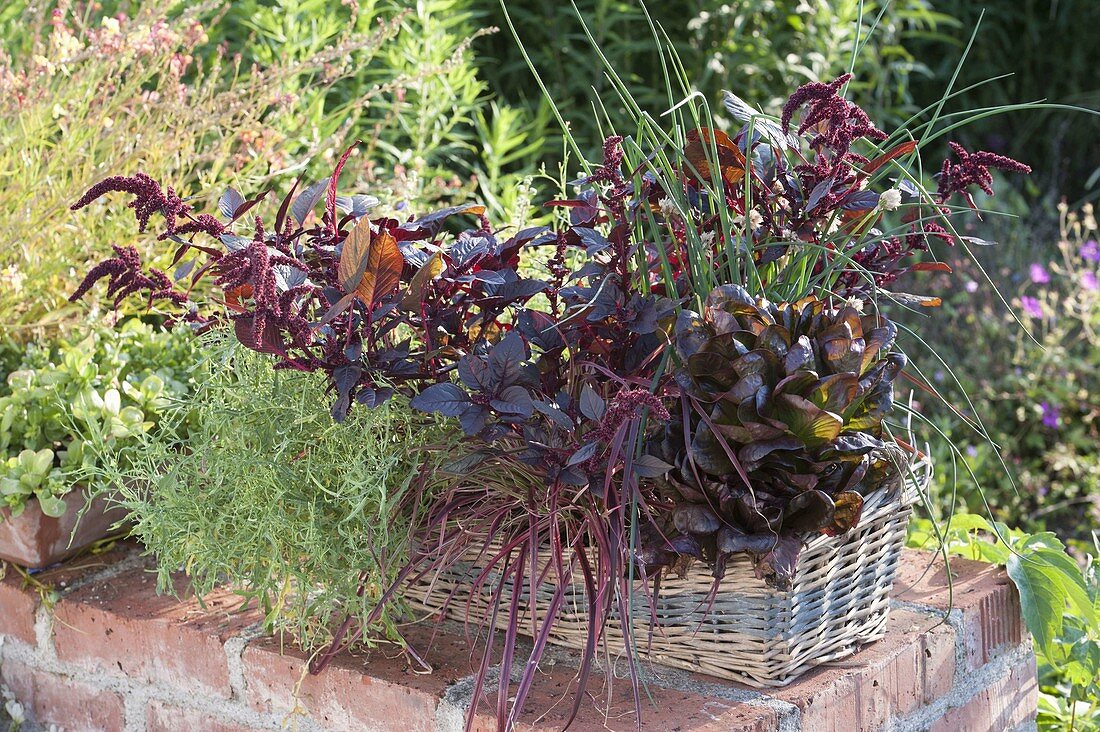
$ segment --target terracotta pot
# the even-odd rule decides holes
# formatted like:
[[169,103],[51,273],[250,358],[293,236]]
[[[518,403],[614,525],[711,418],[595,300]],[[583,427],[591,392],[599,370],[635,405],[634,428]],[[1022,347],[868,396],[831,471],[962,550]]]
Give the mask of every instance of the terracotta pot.
[[68,509],[61,517],[55,518],[44,515],[37,500],[29,501],[23,513],[15,518],[11,517],[9,508],[0,508],[0,559],[31,568],[42,568],[58,562],[73,555],[108,534],[112,525],[126,516],[125,510],[116,505],[112,505],[102,496],[96,497],[81,517],[80,513],[87,501],[86,489],[78,487],[63,497]]

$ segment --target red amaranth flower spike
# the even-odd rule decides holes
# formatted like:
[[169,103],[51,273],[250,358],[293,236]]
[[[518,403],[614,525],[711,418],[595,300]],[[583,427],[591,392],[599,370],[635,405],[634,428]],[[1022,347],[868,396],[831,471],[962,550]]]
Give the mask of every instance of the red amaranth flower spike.
[[75,303],[86,294],[96,282],[105,277],[109,279],[107,295],[114,297],[113,304],[116,309],[126,297],[136,292],[147,291],[149,306],[157,299],[168,300],[178,305],[187,302],[187,295],[174,289],[171,279],[161,271],[152,268],[148,275],[143,272],[139,253],[134,246],[124,247],[114,245],[115,257],[105,260],[91,269],[68,300]]
[[986,151],[968,152],[960,145],[954,142],[948,142],[957,159],[957,163],[945,158],[941,169],[938,192],[941,201],[945,201],[954,193],[966,194],[969,187],[976,185],[988,195],[993,195],[993,180],[989,169],[994,168],[1011,172],[1030,174],[1031,167],[1006,156]]
[[838,158],[847,155],[853,142],[858,139],[886,140],[888,136],[876,127],[861,108],[839,96],[839,89],[852,78],[852,74],[846,74],[827,84],[816,82],[807,84],[797,90],[783,107],[782,122],[784,128],[788,127],[796,111],[803,106],[808,106],[797,131],[800,135],[814,128],[822,130],[810,142],[811,147],[818,149],[825,147],[834,152]]
[[127,206],[133,209],[139,225],[139,232],[145,233],[151,215],[159,211],[166,219],[166,234],[170,235],[176,231],[175,223],[178,216],[185,215],[191,208],[183,202],[170,186],[166,192],[152,177],[140,172],[131,177],[121,176],[111,176],[91,187],[70,209],[74,211],[81,209],[109,192],[127,192],[135,197]]

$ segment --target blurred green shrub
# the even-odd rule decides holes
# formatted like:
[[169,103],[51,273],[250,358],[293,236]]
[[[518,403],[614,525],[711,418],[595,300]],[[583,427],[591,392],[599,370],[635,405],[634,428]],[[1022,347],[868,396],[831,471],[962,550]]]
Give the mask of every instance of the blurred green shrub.
[[[1100,85],[1096,82],[1099,59],[1094,36],[1100,24],[1100,4],[1094,0],[1017,0],[994,3],[983,0],[931,0],[936,10],[958,21],[942,27],[942,34],[914,39],[909,48],[930,66],[934,74],[913,79],[913,95],[927,104],[939,99],[975,27],[980,29],[955,86],[958,90],[1008,73],[1012,76],[969,90],[949,103],[946,110],[974,109],[1041,100],[1072,105],[1100,111]],[[993,150],[1030,164],[1034,171],[1029,184],[1032,199],[1045,196],[1050,204],[1063,194],[1075,201],[1090,192],[1094,199],[1100,186],[1100,117],[1058,109],[1021,111],[991,117],[958,131],[958,139],[969,147]]]
[[66,208],[85,188],[108,174],[141,172],[182,184],[181,196],[193,190],[219,191],[228,185],[256,194],[266,179],[314,173],[288,161],[312,160],[319,170],[352,139],[367,142],[344,173],[383,198],[417,209],[446,199],[480,197],[505,221],[530,212],[530,177],[536,172],[530,152],[541,147],[548,118],[490,102],[469,47],[478,34],[470,11],[458,0],[430,0],[405,10],[400,3],[364,3],[361,8],[335,3],[245,0],[232,3],[150,5],[108,2],[92,11],[61,3],[13,2],[0,10],[0,27],[8,31],[0,57],[0,168],[7,172],[0,194],[0,215],[11,243],[0,256],[0,311],[5,312],[4,334],[24,340],[70,322],[80,312],[64,302],[74,285],[74,276],[121,238],[116,218],[96,208],[74,215]]
[[[671,0],[645,4],[654,22],[663,29],[684,66],[690,85],[704,93],[714,109],[720,104],[721,90],[728,88],[746,100],[774,113],[793,89],[809,81],[828,80],[849,70],[854,58],[855,94],[874,120],[888,126],[904,119],[913,108],[910,77],[930,73],[922,61],[907,49],[916,38],[934,34],[952,19],[934,11],[926,0],[839,0],[827,3],[802,0],[756,0],[734,3],[711,0]],[[508,12],[522,44],[556,102],[563,110],[584,150],[597,150],[603,138],[592,115],[592,106],[607,109],[613,123],[627,120],[603,71],[601,53],[628,84],[642,107],[656,116],[670,106],[663,84],[662,60],[641,3],[630,0],[577,0],[576,7],[584,18],[584,26],[570,3],[539,0],[508,4]],[[486,80],[504,101],[537,109],[542,103],[540,93],[510,33],[506,32],[478,40],[483,56],[497,60],[484,66]],[[507,19],[496,0],[475,0],[485,22],[507,28]],[[594,38],[598,54],[584,34],[586,25]]]
[[[961,450],[954,456],[945,448],[937,457],[939,498],[943,515],[949,515],[955,499],[974,513],[990,511],[1000,520],[1032,531],[1053,530],[1066,539],[1088,542],[1092,531],[1100,529],[1100,328],[1100,247],[1092,206],[1075,213],[1063,204],[1059,208],[1060,224],[1056,247],[1029,240],[1025,229],[1016,234],[1020,241],[1003,243],[982,258],[1012,309],[1007,312],[999,296],[976,267],[959,257],[950,276],[957,294],[945,299],[943,311],[921,324],[921,334],[946,363],[923,376],[957,407],[957,415],[930,396],[917,394],[924,410]],[[967,421],[983,423],[991,442],[966,425]]]

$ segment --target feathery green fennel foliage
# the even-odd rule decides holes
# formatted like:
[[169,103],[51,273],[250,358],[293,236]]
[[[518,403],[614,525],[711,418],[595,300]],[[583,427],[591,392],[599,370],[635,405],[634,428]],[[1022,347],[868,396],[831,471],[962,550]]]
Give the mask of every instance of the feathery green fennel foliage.
[[[158,560],[158,588],[172,591],[172,573],[182,566],[200,597],[230,580],[232,588],[262,608],[268,629],[288,631],[310,650],[331,639],[330,619],[347,616],[366,619],[404,562],[410,538],[407,522],[415,513],[394,510],[423,479],[430,479],[434,448],[442,447],[450,437],[435,419],[412,412],[400,398],[374,409],[357,409],[343,425],[333,422],[321,384],[312,374],[274,370],[266,357],[230,343],[224,334],[214,333],[204,349],[209,356],[197,366],[195,394],[168,407],[159,432],[147,436],[121,460],[111,461],[98,471],[96,486],[120,485],[118,499],[132,514],[135,535]],[[396,640],[394,608],[381,617],[364,643],[384,637]]]

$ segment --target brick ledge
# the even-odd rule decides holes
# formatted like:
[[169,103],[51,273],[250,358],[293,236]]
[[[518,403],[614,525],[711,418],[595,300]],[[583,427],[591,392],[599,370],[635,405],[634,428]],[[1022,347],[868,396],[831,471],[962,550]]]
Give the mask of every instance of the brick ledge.
[[[304,653],[262,633],[255,611],[238,612],[239,598],[224,590],[204,598],[205,610],[194,597],[183,601],[156,595],[148,564],[134,545],[123,543],[108,553],[40,574],[38,580],[57,589],[61,598],[50,608],[12,576],[0,581],[0,679],[26,708],[32,732],[40,725],[59,724],[69,732],[85,730],[243,732],[281,729],[290,719],[303,732],[326,730],[461,730],[472,692],[470,646],[460,632],[440,632],[426,657],[436,670],[430,675],[414,674],[399,654],[375,651],[368,662],[361,654],[344,654],[321,677],[306,676]],[[799,730],[976,732],[1033,729],[1037,697],[1034,657],[1021,621],[1018,597],[1004,573],[977,562],[952,560],[953,596],[941,562],[928,553],[905,552],[886,638],[849,658],[815,670],[790,686],[767,693],[697,674],[647,666],[646,676],[654,705],[643,703],[644,729],[755,732]],[[572,698],[560,703],[573,678],[572,654],[557,649],[551,653],[525,710],[524,729],[560,729]],[[616,680],[610,705],[595,679],[574,730],[636,728],[626,680]],[[430,628],[411,633],[418,649],[428,647]],[[480,716],[478,729],[494,728],[490,714]]]

